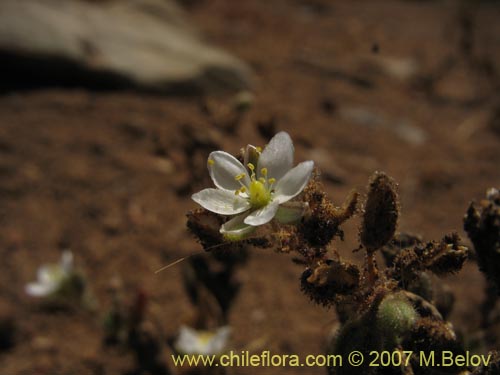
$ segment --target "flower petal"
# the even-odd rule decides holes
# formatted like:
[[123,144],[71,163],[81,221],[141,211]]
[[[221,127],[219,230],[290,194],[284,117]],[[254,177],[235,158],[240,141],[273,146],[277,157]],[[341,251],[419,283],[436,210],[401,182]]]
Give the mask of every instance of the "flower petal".
[[256,210],[251,213],[244,219],[244,223],[249,225],[256,226],[262,225],[267,223],[273,219],[277,211],[279,206],[279,202],[272,202],[265,206],[260,209]]
[[40,266],[37,271],[37,278],[38,282],[43,284],[52,283],[54,282],[56,273],[55,271],[57,267],[56,265],[51,265],[45,264],[41,266]]
[[268,178],[274,178],[278,181],[280,179],[292,168],[293,164],[294,149],[292,141],[287,132],[280,132],[272,138],[259,157],[258,174],[262,168],[267,168],[267,174]]
[[283,224],[291,224],[299,222],[304,215],[309,206],[307,202],[287,202],[286,204],[280,205],[276,214],[275,217],[276,220]]
[[212,338],[208,344],[208,354],[212,354],[214,355],[222,353],[226,347],[231,333],[231,328],[228,326],[224,326],[217,329]]
[[174,344],[176,350],[184,354],[202,354],[198,352],[202,349],[200,348],[198,335],[197,331],[189,327],[182,325],[179,330],[179,334],[175,343]]
[[224,326],[214,331],[196,330],[183,325],[180,328],[178,337],[174,344],[175,349],[179,352],[185,354],[216,355],[222,353],[226,346],[232,329],[228,326]]
[[280,204],[286,202],[299,194],[306,186],[311,176],[314,165],[314,161],[306,161],[301,163],[286,173],[286,174],[283,178],[279,180],[275,188],[274,200],[279,202]]
[[246,200],[234,194],[235,193],[227,190],[214,189],[210,188],[201,191],[192,195],[192,199],[206,209],[217,214],[228,215],[233,215],[244,212],[250,208],[250,203]]
[[73,253],[69,250],[64,250],[61,256],[60,266],[63,272],[67,275],[71,273],[73,269]]
[[244,220],[247,216],[247,214],[243,214],[235,217],[223,224],[220,229],[220,233],[223,234],[224,238],[229,241],[239,241],[245,239],[247,235],[251,234],[255,229],[253,226],[245,224]]
[[244,158],[244,166],[247,166],[249,162],[250,163],[257,167],[258,166],[259,154],[258,148],[252,145],[247,145],[245,149]]
[[215,151],[210,154],[208,160],[208,167],[210,175],[216,187],[220,188],[220,189],[233,191],[238,190],[241,186],[240,182],[235,179],[236,176],[240,175],[244,176],[241,181],[244,185],[249,186],[250,180],[246,169],[241,162],[229,153],[222,151]]
[[52,283],[40,283],[34,282],[36,283],[31,283],[27,284],[25,288],[25,292],[29,295],[35,297],[44,297],[49,295],[54,292],[56,288],[56,284]]

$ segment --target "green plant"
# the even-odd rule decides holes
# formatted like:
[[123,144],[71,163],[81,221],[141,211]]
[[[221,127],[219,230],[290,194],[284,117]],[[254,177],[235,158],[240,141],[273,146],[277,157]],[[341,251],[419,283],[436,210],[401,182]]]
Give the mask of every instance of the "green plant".
[[[188,227],[207,252],[230,251],[250,244],[256,247],[271,248],[280,253],[294,253],[296,262],[305,266],[300,279],[301,289],[313,302],[336,309],[341,326],[327,349],[328,354],[342,354],[344,359],[354,350],[361,352],[367,359],[373,351],[399,352],[407,366],[372,367],[367,360],[359,367],[345,366],[328,368],[329,374],[441,374],[443,369],[419,361],[418,354],[435,352],[438,362],[444,352],[459,356],[465,352],[453,328],[445,319],[452,307],[453,298],[436,283],[436,278],[459,272],[468,256],[468,251],[455,232],[445,236],[442,240],[423,242],[419,237],[396,233],[400,213],[396,183],[383,172],[375,172],[369,182],[366,200],[360,208],[360,194],[353,190],[341,206],[335,206],[328,198],[321,184],[319,170],[313,170],[313,162],[305,162],[292,169],[293,146],[287,134],[279,133],[263,151],[253,146],[248,146],[238,158],[219,151],[212,153],[208,160],[209,171],[218,189],[207,189],[194,195],[193,199],[205,208],[188,213]],[[361,216],[358,251],[366,252],[363,266],[352,264],[343,258],[332,242],[345,236],[341,226],[356,214]],[[459,374],[465,369],[460,364],[446,367],[447,374]],[[380,269],[376,261],[377,253],[383,253],[387,267]],[[482,228],[480,214],[475,214],[473,222],[476,228]],[[288,210],[293,220],[283,220],[279,212]],[[274,164],[278,169],[269,168]]]

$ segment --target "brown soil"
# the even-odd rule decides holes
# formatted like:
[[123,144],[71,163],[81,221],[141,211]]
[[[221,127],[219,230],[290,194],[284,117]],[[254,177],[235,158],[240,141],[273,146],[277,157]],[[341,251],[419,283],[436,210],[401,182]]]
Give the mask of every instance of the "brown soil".
[[[2,263],[0,298],[3,314],[13,314],[17,328],[14,347],[0,354],[1,374],[122,374],[134,369],[133,355],[122,350],[103,346],[102,316],[110,304],[107,288],[112,277],[121,277],[131,298],[138,287],[150,295],[149,316],[157,325],[156,334],[163,338],[175,334],[180,324],[192,317],[192,309],[183,289],[180,265],[156,275],[153,270],[202,249],[185,230],[185,213],[196,206],[189,195],[207,184],[206,157],[214,147],[235,153],[247,143],[263,145],[276,130],[288,130],[296,145],[296,160],[314,159],[325,172],[325,185],[330,198],[339,205],[353,187],[363,192],[372,172],[382,169],[399,183],[402,212],[398,230],[421,234],[426,239],[438,239],[455,228],[468,243],[461,224],[469,200],[481,198],[488,187],[500,186],[500,135],[497,115],[500,66],[500,5],[487,1],[480,8],[459,12],[459,2],[410,1],[333,2],[320,0],[232,1],[189,1],[189,14],[211,41],[247,61],[256,72],[255,104],[230,131],[224,129],[231,120],[231,97],[207,100],[154,96],[133,92],[91,92],[81,89],[42,88],[35,91],[10,92],[0,96],[0,252]],[[335,312],[315,305],[298,289],[302,267],[292,263],[289,256],[256,249],[241,276],[245,283],[230,315],[234,348],[268,349],[276,353],[319,354],[336,319]],[[24,285],[34,279],[39,264],[56,261],[63,248],[71,248],[100,306],[96,313],[81,311],[47,312],[23,293]],[[450,284],[458,297],[451,321],[460,331],[471,334],[478,330],[484,280],[471,261],[460,274],[442,281]],[[359,255],[350,255],[356,244],[356,221],[346,226],[346,241],[334,243],[343,256],[359,261]],[[389,59],[408,60],[417,67],[415,75],[399,77],[389,71]],[[257,372],[267,374],[305,374],[304,369],[265,368]],[[232,374],[253,374],[256,369],[230,369]],[[323,374],[325,369],[313,368],[306,373]]]

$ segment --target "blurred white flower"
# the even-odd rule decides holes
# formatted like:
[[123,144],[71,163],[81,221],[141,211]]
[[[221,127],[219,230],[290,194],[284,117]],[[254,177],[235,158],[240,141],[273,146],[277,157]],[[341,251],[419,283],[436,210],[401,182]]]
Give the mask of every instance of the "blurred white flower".
[[73,272],[73,256],[72,252],[68,250],[63,252],[59,264],[45,264],[39,267],[37,274],[37,282],[28,283],[25,288],[27,294],[34,297],[46,297],[51,295],[58,291],[61,286]]
[[229,240],[239,240],[258,226],[268,223],[274,218],[284,223],[290,223],[302,217],[305,208],[303,203],[290,203],[289,201],[301,193],[309,181],[314,165],[313,161],[305,161],[293,167],[294,146],[290,137],[287,132],[280,132],[273,137],[262,152],[256,147],[250,145],[246,148],[244,165],[232,155],[223,151],[215,151],[210,154],[208,160],[208,168],[216,189],[212,188],[205,189],[193,195],[192,199],[206,209],[215,213],[223,215],[237,215],[222,226],[220,232]]
[[231,328],[228,326],[219,327],[216,331],[208,331],[196,330],[186,326],[181,326],[180,328],[179,335],[174,345],[175,349],[179,352],[185,354],[214,355],[221,354],[225,349],[230,336]]

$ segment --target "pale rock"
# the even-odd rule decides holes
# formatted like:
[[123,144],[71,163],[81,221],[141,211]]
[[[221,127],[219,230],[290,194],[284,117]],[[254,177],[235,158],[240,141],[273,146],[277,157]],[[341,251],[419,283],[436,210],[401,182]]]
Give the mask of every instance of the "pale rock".
[[[184,14],[172,0],[118,0],[102,2],[87,2],[75,0],[1,0],[0,5],[0,67],[7,66],[11,69],[28,69],[29,76],[39,74],[44,81],[57,84],[59,79],[76,85],[91,82],[98,86],[107,80],[106,86],[131,87],[160,92],[173,92],[186,91],[204,92],[237,91],[247,89],[251,82],[251,72],[245,63],[225,52],[204,42],[198,32],[186,22]],[[27,78],[21,77],[6,77],[12,80]]]

